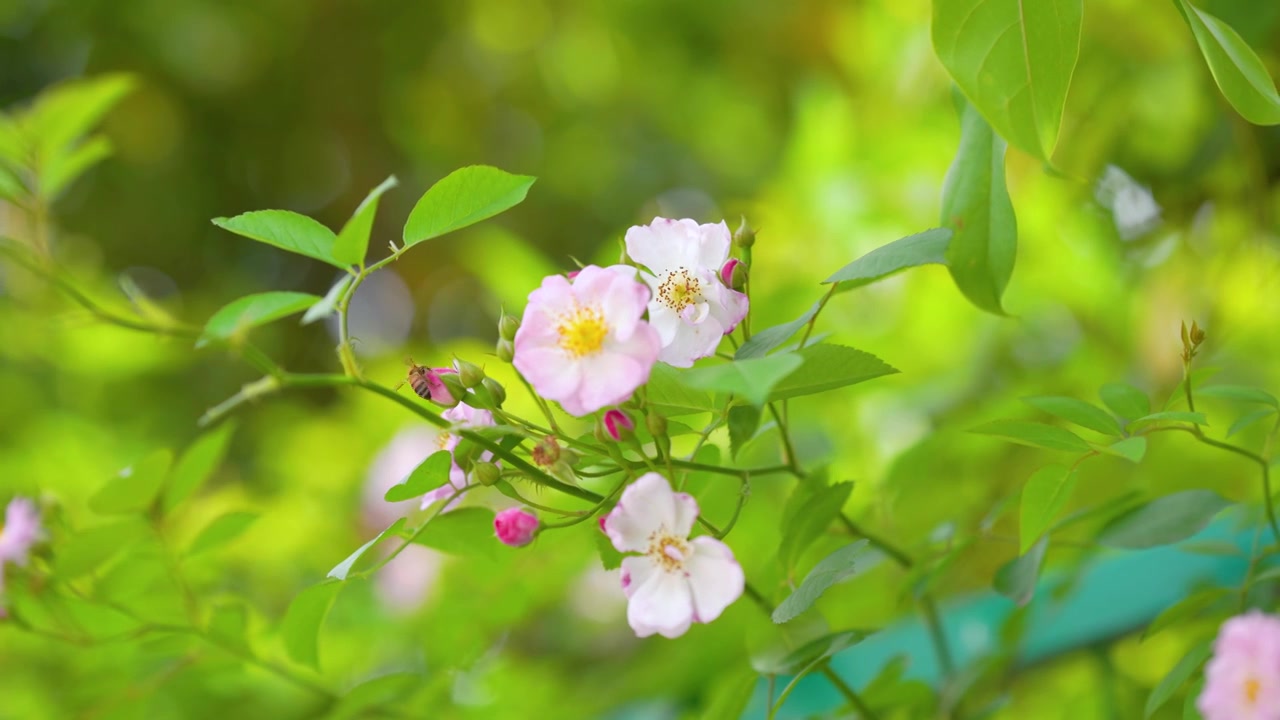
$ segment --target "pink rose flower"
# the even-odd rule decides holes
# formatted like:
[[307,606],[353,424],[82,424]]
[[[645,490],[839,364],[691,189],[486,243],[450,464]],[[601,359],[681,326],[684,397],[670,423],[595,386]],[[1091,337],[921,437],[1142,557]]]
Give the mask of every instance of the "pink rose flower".
[[700,225],[692,219],[677,220],[656,218],[650,226],[634,226],[627,231],[625,240],[628,257],[648,268],[641,276],[654,292],[648,306],[650,322],[659,334],[662,349],[659,360],[677,367],[690,367],[695,360],[713,355],[723,336],[733,330],[747,313],[748,299],[746,295],[731,289],[721,282],[720,272],[728,257],[732,240],[726,223]]
[[6,508],[3,526],[0,530],[0,592],[3,592],[5,564],[14,564],[24,568],[28,562],[31,549],[36,543],[42,540],[44,535],[39,510],[31,499],[16,497],[10,501]]
[[1213,657],[1206,666],[1204,688],[1197,701],[1197,707],[1206,720],[1280,720],[1280,618],[1255,611],[1230,619],[1224,623],[1215,642]]
[[513,547],[522,547],[529,544],[533,539],[539,523],[538,518],[531,512],[519,507],[513,507],[502,511],[496,514],[494,521],[495,534],[503,544]]
[[643,284],[635,280],[635,270],[624,266],[605,268],[586,266],[571,280],[558,274],[545,278],[540,288],[531,293],[520,328],[515,337],[513,365],[543,397],[559,402],[566,412],[576,416],[586,415],[607,406],[621,403],[646,382],[659,353],[659,336],[642,318],[650,294]]
[[642,553],[623,559],[621,581],[628,602],[628,622],[638,637],[645,637],[657,633],[670,638],[681,636],[693,622],[710,623],[743,594],[746,579],[730,548],[722,542],[707,536],[688,538],[699,512],[696,500],[688,494],[674,492],[667,480],[657,473],[647,473],[626,489],[614,510],[606,517],[603,527],[615,548],[622,552]]

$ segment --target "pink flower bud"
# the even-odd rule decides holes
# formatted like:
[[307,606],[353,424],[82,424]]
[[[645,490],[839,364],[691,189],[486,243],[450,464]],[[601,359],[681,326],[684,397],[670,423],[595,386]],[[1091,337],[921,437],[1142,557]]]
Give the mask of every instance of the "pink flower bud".
[[566,273],[566,277],[571,281],[575,279],[580,272],[580,270],[574,270]]
[[740,260],[736,258],[730,258],[722,267],[719,272],[720,277],[723,283],[727,286],[732,286],[732,276],[734,268],[741,264]]
[[449,367],[441,367],[439,368],[426,368],[423,375],[429,394],[428,399],[441,406],[450,407],[457,405],[458,400],[450,391],[441,378],[445,374],[457,374],[456,369]]
[[522,508],[510,508],[500,512],[495,516],[494,523],[495,532],[498,538],[503,544],[513,547],[521,547],[531,543],[539,523],[538,518],[532,513]]
[[606,433],[615,441],[620,441],[628,439],[633,435],[635,428],[634,422],[626,413],[618,409],[611,409],[604,414],[603,423]]

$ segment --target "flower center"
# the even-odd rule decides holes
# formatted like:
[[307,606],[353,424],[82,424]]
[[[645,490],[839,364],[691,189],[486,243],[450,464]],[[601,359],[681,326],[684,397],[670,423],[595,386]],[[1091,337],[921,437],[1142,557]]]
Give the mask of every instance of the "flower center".
[[601,350],[609,331],[609,327],[600,311],[594,308],[585,308],[579,307],[572,312],[561,317],[558,327],[560,347],[574,357],[581,357],[594,354]]
[[686,539],[667,534],[665,531],[660,531],[650,537],[650,545],[645,554],[666,572],[674,572],[682,570],[686,559],[690,556],[691,548]]
[[446,450],[448,444],[452,438],[452,434],[448,432],[440,432],[437,437],[436,442],[437,445],[440,450]]
[[682,267],[667,274],[665,278],[658,288],[658,297],[661,302],[678,313],[688,307],[701,301],[701,281],[690,275],[686,268]]
[[1251,706],[1256,704],[1261,687],[1260,681],[1257,678],[1249,677],[1244,684],[1245,695],[1248,703]]

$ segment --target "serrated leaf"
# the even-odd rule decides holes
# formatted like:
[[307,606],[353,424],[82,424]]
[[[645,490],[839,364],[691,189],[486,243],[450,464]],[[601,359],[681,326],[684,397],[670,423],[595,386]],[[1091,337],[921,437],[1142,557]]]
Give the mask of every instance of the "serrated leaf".
[[244,213],[230,218],[223,217],[212,219],[214,224],[233,233],[285,250],[323,261],[344,270],[348,267],[334,256],[336,236],[331,230],[312,218],[289,211],[279,210],[262,210]]
[[514,175],[490,166],[476,165],[456,170],[432,186],[415,205],[405,225],[403,237],[406,247],[434,238],[494,216],[520,203],[536,179],[530,176]]
[[1196,8],[1186,0],[1177,0],[1179,8],[1192,31],[1214,79],[1223,95],[1246,120],[1257,125],[1280,125],[1280,95],[1263,61],[1234,29],[1216,17]]
[[696,389],[729,393],[742,398],[757,406],[765,403],[776,385],[802,365],[803,357],[796,353],[782,354],[729,362],[690,369],[680,374],[680,381],[687,386]]
[[865,554],[869,544],[867,540],[858,540],[835,551],[819,562],[806,576],[798,588],[779,604],[772,614],[773,623],[786,623],[810,608],[822,594],[831,587],[864,572],[875,564],[873,557]]
[[494,514],[491,510],[475,507],[463,507],[437,516],[429,522],[425,530],[419,534],[415,542],[447,553],[466,556],[483,556],[491,559],[496,558],[500,543],[496,540],[494,528]]
[[353,280],[352,275],[343,275],[330,289],[324,297],[307,309],[303,316],[301,324],[306,325],[318,320],[324,319],[334,314],[337,303],[350,285]]
[[1142,461],[1147,448],[1147,438],[1139,436],[1126,438],[1110,445],[1095,444],[1091,445],[1098,452],[1124,458],[1136,464]]
[[1208,588],[1191,594],[1164,610],[1147,626],[1141,637],[1143,641],[1167,628],[1180,625],[1199,616],[1203,612],[1228,595],[1233,591],[1223,588]]
[[880,377],[898,373],[896,369],[869,353],[842,345],[820,344],[799,349],[795,354],[803,359],[803,365],[783,378],[769,394],[769,400],[774,401],[819,393],[856,384]]
[[1263,408],[1245,414],[1232,423],[1227,433],[1228,438],[1233,436],[1275,413],[1275,410],[1268,408]]
[[1099,394],[1105,405],[1118,416],[1129,420],[1145,416],[1150,413],[1150,402],[1146,394],[1130,385],[1123,383],[1107,383],[1101,387]]
[[1115,418],[1105,411],[1089,403],[1071,397],[1053,396],[1022,397],[1024,403],[1072,423],[1104,434],[1121,435],[1121,429]]
[[89,499],[89,508],[98,514],[130,514],[147,510],[161,489],[172,461],[172,453],[166,449],[153,452],[135,464],[124,469],[115,477],[110,480]]
[[322,299],[309,293],[273,291],[245,296],[231,302],[220,309],[207,321],[202,334],[196,343],[196,347],[202,347],[215,340],[229,340],[242,334],[251,328],[261,326],[305,310]]
[[175,465],[164,496],[164,507],[167,512],[188,497],[206,481],[224,458],[231,438],[236,428],[235,421],[227,421],[210,431],[203,434],[184,451]]
[[794,512],[784,517],[781,529],[782,538],[779,549],[779,559],[785,571],[789,571],[806,548],[825,533],[828,527],[840,514],[853,489],[853,483],[841,483],[834,485],[811,488],[799,484],[794,492],[800,494],[805,499],[796,506]]
[[803,327],[810,322],[820,309],[822,304],[820,299],[814,303],[804,314],[795,320],[767,328],[756,333],[739,347],[734,356],[735,360],[742,360],[763,357],[784,343]]
[[187,556],[192,556],[215,549],[235,539],[245,532],[259,517],[258,513],[239,511],[227,513],[210,522],[193,541],[187,551]]
[[338,262],[348,265],[359,265],[363,263],[367,252],[370,235],[381,195],[390,189],[396,187],[397,181],[394,176],[390,176],[370,192],[357,208],[351,217],[337,235],[332,250],[332,255]]
[[899,239],[875,249],[848,264],[826,279],[822,284],[839,283],[837,293],[867,285],[906,269],[928,264],[946,265],[946,252],[953,233],[952,229],[943,227],[930,229]]
[[730,456],[735,459],[742,446],[753,438],[759,427],[761,416],[760,408],[749,405],[735,405],[728,410],[727,421],[730,439]]
[[1199,412],[1175,411],[1161,411],[1140,417],[1132,421],[1127,425],[1127,429],[1131,431],[1139,427],[1159,422],[1186,422],[1198,425],[1208,425],[1205,415]]
[[1021,543],[1020,552],[1025,553],[1044,533],[1067,504],[1078,480],[1078,473],[1061,465],[1049,465],[1035,472],[1027,482],[1022,492],[1020,514],[1020,533]]
[[937,56],[961,90],[1002,136],[1024,151],[1048,162],[1057,141],[1069,85],[1078,57],[1083,18],[1083,0],[933,0],[932,39]]
[[448,482],[453,459],[451,452],[442,450],[433,453],[415,468],[404,481],[388,489],[383,498],[388,502],[399,502],[420,496],[443,485]]
[[376,536],[361,546],[328,572],[326,578],[341,581],[346,580],[353,567],[365,554],[369,550],[375,546],[386,537],[399,535],[407,523],[404,517],[398,519]]
[[1213,397],[1249,403],[1265,404],[1274,409],[1280,409],[1280,403],[1275,396],[1261,389],[1249,386],[1221,384],[1207,386],[1199,388],[1195,391],[1197,396]]
[[646,390],[649,404],[660,410],[667,417],[705,412],[717,412],[721,409],[710,394],[687,386],[683,382],[683,375],[679,370],[663,363],[657,363],[652,368]]
[[945,255],[947,265],[957,286],[970,302],[982,310],[1003,315],[1002,296],[1012,274],[1016,256],[1017,232],[1016,218],[1005,184],[1005,142],[996,136],[975,109],[967,104],[962,109],[960,146],[945,178],[942,196],[941,224],[954,231]]
[[1128,549],[1142,549],[1175,543],[1193,536],[1202,530],[1218,512],[1233,504],[1212,491],[1200,489],[1174,493],[1154,500],[1111,520],[1100,532],[1097,541],[1104,546]]
[[1048,544],[1048,537],[1041,537],[1031,549],[1002,566],[996,573],[993,585],[996,590],[1012,600],[1020,606],[1026,605],[1033,598],[1040,571]]
[[1144,710],[1144,718],[1149,718],[1175,694],[1208,659],[1212,652],[1212,643],[1206,640],[1193,647],[1170,671],[1153,690],[1146,703]]
[[1070,431],[1054,426],[1039,423],[1011,420],[995,420],[973,428],[970,432],[998,437],[1016,443],[1040,448],[1073,452],[1086,452],[1091,449],[1088,443]]
[[319,631],[342,585],[337,582],[326,581],[307,588],[297,595],[290,604],[281,625],[281,632],[287,653],[293,661],[319,669],[318,646],[318,637]]

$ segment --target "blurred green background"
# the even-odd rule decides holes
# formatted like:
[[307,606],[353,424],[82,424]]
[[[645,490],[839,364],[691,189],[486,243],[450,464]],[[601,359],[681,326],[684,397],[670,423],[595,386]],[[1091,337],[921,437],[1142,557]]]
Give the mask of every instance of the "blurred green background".
[[[351,313],[368,376],[392,386],[404,375],[403,356],[438,365],[458,352],[516,386],[490,352],[500,307],[517,311],[543,275],[582,261],[614,262],[624,228],[659,215],[717,221],[746,215],[760,231],[751,275],[758,328],[796,318],[823,293],[817,283],[859,254],[938,223],[939,191],[959,138],[949,81],[930,48],[928,2],[572,2],[469,0],[448,3],[316,0],[0,0],[0,105],[15,106],[61,78],[127,71],[138,83],[102,126],[117,152],[56,204],[55,257],[95,296],[124,306],[117,279],[125,274],[176,315],[198,324],[231,298],[266,289],[326,292],[335,271],[215,229],[209,218],[262,208],[291,208],[339,228],[368,190],[393,173],[402,185],[383,199],[372,247],[383,248],[423,190],[455,167],[480,162],[539,177],[526,202],[497,219],[417,249],[362,287]],[[1051,455],[965,433],[985,419],[1035,416],[1017,397],[1053,393],[1094,400],[1100,383],[1126,379],[1162,402],[1181,378],[1177,324],[1195,318],[1210,334],[1203,362],[1227,381],[1280,389],[1279,129],[1248,126],[1222,100],[1174,5],[1153,0],[1090,1],[1053,173],[1013,150],[1007,168],[1021,242],[1003,319],[966,304],[943,268],[924,268],[834,299],[818,330],[883,358],[903,374],[791,406],[805,459],[857,484],[849,511],[923,557],[945,551],[946,537],[978,538],[938,579],[944,595],[983,590],[1016,549],[1016,512],[982,531],[980,523]],[[403,603],[389,602],[383,582],[356,584],[342,594],[322,635],[322,682],[339,689],[392,670],[424,674],[403,707],[413,717],[595,717],[641,709],[655,717],[700,717],[750,674],[749,657],[778,642],[778,631],[746,600],[677,641],[632,638],[615,578],[599,569],[592,527],[579,526],[519,552],[498,546],[458,557],[423,551],[393,565]],[[99,324],[27,278],[0,274],[0,494],[45,494],[71,528],[94,524],[84,499],[108,477],[156,447],[182,448],[197,436],[196,418],[256,375],[231,356]],[[263,517],[225,553],[191,560],[187,569],[202,598],[243,597],[256,643],[280,657],[274,627],[291,598],[382,527],[364,486],[380,479],[374,460],[414,418],[374,396],[314,392],[274,398],[242,411],[227,463],[176,524],[185,539],[225,509],[252,508]],[[137,642],[70,648],[0,626],[0,718],[310,717],[321,711],[314,698],[225,654]],[[1207,628],[1190,625],[1140,644],[1134,636],[982,680],[980,694],[1012,698],[995,718],[1138,718],[1149,690]],[[1085,464],[1072,510],[1136,489],[1151,495],[1209,486],[1238,501],[1258,497],[1255,469],[1176,437],[1157,437],[1141,466],[1105,459]],[[902,571],[888,566],[828,594],[797,632],[885,625],[914,611]],[[760,478],[730,542],[752,580],[779,596],[788,582],[776,572],[777,510],[790,481]],[[284,322],[254,335],[275,358],[300,372],[337,368],[332,329]],[[1243,34],[1275,73],[1280,70],[1280,3],[1202,2]],[[709,517],[728,517],[737,485],[692,479]],[[1069,569],[1096,552],[1063,544],[1050,550],[1049,566]],[[0,234],[22,237],[30,230],[19,210],[0,204]],[[744,464],[776,460],[775,435],[752,445]],[[905,701],[884,717],[929,717],[929,711]],[[833,535],[812,548],[804,568],[843,542]],[[1229,406],[1206,401],[1212,422],[1230,423]],[[1265,429],[1257,425],[1241,441],[1261,447]]]

